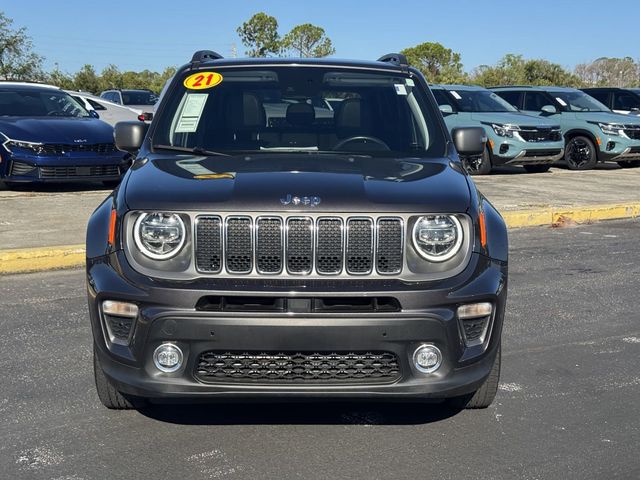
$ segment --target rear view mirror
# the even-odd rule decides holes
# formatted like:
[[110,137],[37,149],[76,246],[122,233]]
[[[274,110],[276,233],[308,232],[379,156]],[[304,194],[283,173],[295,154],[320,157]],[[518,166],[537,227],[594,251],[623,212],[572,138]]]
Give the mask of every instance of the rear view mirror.
[[439,106],[439,110],[444,114],[449,114],[453,113],[453,109],[451,105],[445,104]]
[[459,155],[464,156],[473,156],[483,154],[487,138],[485,131],[482,127],[464,127],[460,128],[455,128],[452,130],[452,134],[454,145]]
[[114,134],[116,147],[120,150],[126,151],[135,154],[141,147],[149,127],[148,123],[137,121],[131,121],[127,122],[120,122],[115,125]]
[[554,114],[557,113],[557,109],[555,106],[551,105],[544,105],[541,109],[542,112],[550,114]]

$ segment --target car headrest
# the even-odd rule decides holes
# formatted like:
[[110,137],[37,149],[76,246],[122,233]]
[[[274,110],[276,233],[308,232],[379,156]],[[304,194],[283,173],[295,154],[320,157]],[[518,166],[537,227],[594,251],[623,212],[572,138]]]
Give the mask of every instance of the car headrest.
[[266,126],[266,117],[264,108],[261,100],[257,95],[243,91],[242,95],[233,96],[227,104],[227,117],[234,128],[251,128]]
[[293,103],[288,106],[286,112],[286,119],[289,124],[293,126],[299,127],[311,125],[315,120],[315,110],[312,105],[305,103]]
[[345,135],[351,135],[355,134],[364,135],[368,134],[371,121],[371,117],[365,103],[358,98],[350,98],[342,101],[339,106],[335,115],[335,123],[337,131]]

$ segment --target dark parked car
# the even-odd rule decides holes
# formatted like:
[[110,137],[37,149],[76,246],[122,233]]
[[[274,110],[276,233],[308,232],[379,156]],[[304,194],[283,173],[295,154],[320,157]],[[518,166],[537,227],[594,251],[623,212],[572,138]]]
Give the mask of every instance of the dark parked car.
[[[486,138],[482,127],[447,129],[425,79],[398,54],[387,55],[375,62],[306,59],[226,59],[206,50],[179,69],[161,101],[151,125],[134,121],[116,125],[116,142],[121,149],[140,152],[119,188],[100,205],[90,219],[87,236],[87,279],[97,392],[105,407],[130,408],[150,399],[229,399],[360,398],[394,400],[447,399],[459,406],[486,408],[496,395],[501,361],[501,335],[507,291],[507,232],[502,218],[477,189],[459,161],[458,154],[480,155]],[[323,98],[342,98],[334,112],[318,118],[316,104]]]
[[625,88],[603,87],[596,87],[592,88],[583,88],[582,91],[595,98],[616,113],[624,114],[628,114],[636,116],[640,115],[640,88]]
[[101,92],[100,97],[117,104],[126,106],[136,110],[140,114],[144,112],[152,111],[154,106],[158,100],[158,96],[150,90],[122,89],[113,89]]
[[68,94],[56,87],[16,82],[0,82],[0,180],[10,186],[17,183],[76,181],[101,181],[109,185],[116,184],[129,166],[132,158],[131,154],[116,149],[113,137],[113,127],[98,119],[95,112],[90,113]]

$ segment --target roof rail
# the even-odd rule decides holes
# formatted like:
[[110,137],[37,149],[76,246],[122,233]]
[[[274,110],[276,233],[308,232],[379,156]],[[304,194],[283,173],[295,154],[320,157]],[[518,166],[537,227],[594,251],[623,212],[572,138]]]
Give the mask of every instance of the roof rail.
[[201,63],[208,60],[217,60],[225,58],[216,52],[209,50],[201,50],[195,52],[192,57],[191,63]]
[[401,67],[401,69],[406,70],[408,69],[409,64],[405,55],[398,53],[390,53],[380,57],[377,61],[384,62]]

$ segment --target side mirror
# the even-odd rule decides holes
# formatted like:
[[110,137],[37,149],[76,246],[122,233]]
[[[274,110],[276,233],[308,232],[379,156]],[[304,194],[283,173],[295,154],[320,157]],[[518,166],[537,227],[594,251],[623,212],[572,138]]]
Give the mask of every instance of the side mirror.
[[483,154],[487,138],[485,131],[482,127],[462,127],[452,129],[452,134],[454,145],[459,155],[464,156],[475,156]]
[[550,114],[554,114],[557,113],[557,109],[555,106],[551,105],[544,105],[541,109],[542,112]]
[[100,117],[97,111],[93,110],[88,110],[89,116],[96,119],[99,119]]
[[149,112],[144,112],[139,115],[138,116],[138,120],[142,121],[143,122],[151,122],[153,118],[153,113]]
[[444,114],[451,114],[453,113],[453,109],[451,105],[447,104],[443,104],[445,105],[439,105],[439,110]]
[[138,152],[143,143],[145,137],[149,127],[149,124],[138,121],[130,121],[128,122],[120,122],[115,125],[114,131],[114,135],[116,147],[120,150],[126,151],[134,154]]

